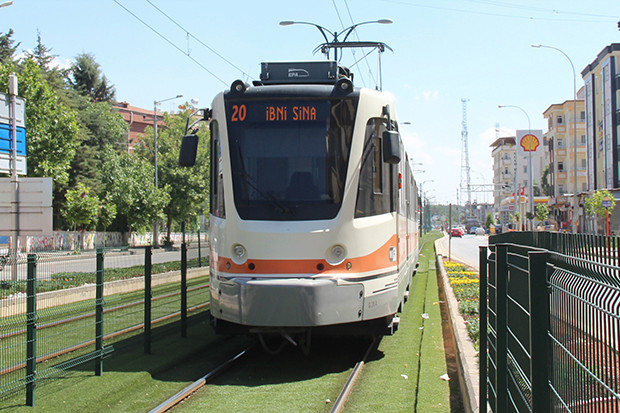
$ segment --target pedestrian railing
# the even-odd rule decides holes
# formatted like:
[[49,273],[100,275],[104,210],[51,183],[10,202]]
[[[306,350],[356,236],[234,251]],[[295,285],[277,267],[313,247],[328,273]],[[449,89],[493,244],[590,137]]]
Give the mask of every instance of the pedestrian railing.
[[182,336],[186,335],[188,313],[201,311],[208,307],[208,277],[201,271],[188,272],[187,248],[184,243],[171,262],[153,263],[151,247],[143,248],[136,264],[136,254],[106,254],[101,249],[95,254],[83,254],[79,256],[66,256],[59,260],[57,254],[45,253],[9,256],[0,274],[0,399],[14,397],[16,392],[25,392],[26,404],[32,407],[35,403],[35,389],[42,379],[50,380],[77,366],[90,362],[94,364],[94,375],[101,375],[103,371],[103,358],[120,347],[143,337],[145,352],[150,353],[152,326],[180,322]]
[[520,233],[511,238],[509,234],[490,238],[489,245],[490,255],[485,247],[481,248],[480,265],[481,308],[480,383],[481,400],[494,412],[620,412],[620,268],[617,264],[617,240],[566,234]]

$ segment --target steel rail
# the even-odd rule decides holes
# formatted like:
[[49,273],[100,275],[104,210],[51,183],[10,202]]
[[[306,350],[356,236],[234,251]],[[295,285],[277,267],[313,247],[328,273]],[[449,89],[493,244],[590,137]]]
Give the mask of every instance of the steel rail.
[[[40,356],[36,358],[36,363],[40,363],[72,352],[86,347],[95,343],[95,339],[93,339],[44,355]],[[139,323],[139,324],[109,333],[103,336],[104,341],[136,331],[144,328],[144,323]],[[26,362],[22,362],[0,370],[0,376],[17,371],[26,367]],[[166,315],[151,321],[151,325],[153,325],[173,318],[178,316],[182,313],[179,311]],[[202,303],[187,309],[188,312],[192,312],[202,308],[210,307],[210,303]]]
[[346,402],[352,391],[356,381],[360,374],[371,352],[377,347],[379,342],[379,338],[375,337],[363,356],[361,361],[357,362],[352,372],[334,403],[333,408],[329,411],[332,413],[338,413],[343,409]]
[[232,358],[217,367],[208,373],[180,391],[150,411],[150,413],[162,413],[167,411],[191,395],[204,386],[210,381],[219,375],[228,370],[241,359],[249,353],[255,346],[254,345],[247,348]]

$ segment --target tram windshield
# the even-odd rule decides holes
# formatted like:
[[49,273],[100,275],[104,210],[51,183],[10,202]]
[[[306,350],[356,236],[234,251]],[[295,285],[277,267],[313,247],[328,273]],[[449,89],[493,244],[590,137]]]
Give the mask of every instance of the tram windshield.
[[228,133],[235,205],[240,217],[247,220],[317,220],[334,218],[338,213],[342,200],[350,150],[356,101],[349,99],[333,100],[305,100],[231,101],[227,103]]

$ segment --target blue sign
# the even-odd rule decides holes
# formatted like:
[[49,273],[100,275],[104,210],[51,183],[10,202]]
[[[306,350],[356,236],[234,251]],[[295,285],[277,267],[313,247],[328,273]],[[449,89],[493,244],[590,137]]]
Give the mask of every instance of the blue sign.
[[[12,148],[12,135],[11,126],[4,124],[0,124],[0,152],[7,153],[11,154]],[[17,155],[26,156],[26,131],[24,127],[16,127]]]

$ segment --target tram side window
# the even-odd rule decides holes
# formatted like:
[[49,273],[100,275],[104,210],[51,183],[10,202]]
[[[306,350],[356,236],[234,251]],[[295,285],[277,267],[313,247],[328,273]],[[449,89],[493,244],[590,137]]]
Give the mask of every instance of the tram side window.
[[219,139],[219,127],[217,121],[212,121],[210,126],[212,163],[211,164],[211,180],[210,203],[210,208],[213,215],[221,218],[225,218],[223,174],[223,163],[221,147]]
[[391,211],[390,186],[391,179],[389,175],[391,170],[390,165],[384,165],[382,154],[382,133],[387,129],[386,120],[379,118],[369,120],[366,127],[364,148],[362,158],[359,184],[357,197],[355,217],[364,217],[386,213]]

